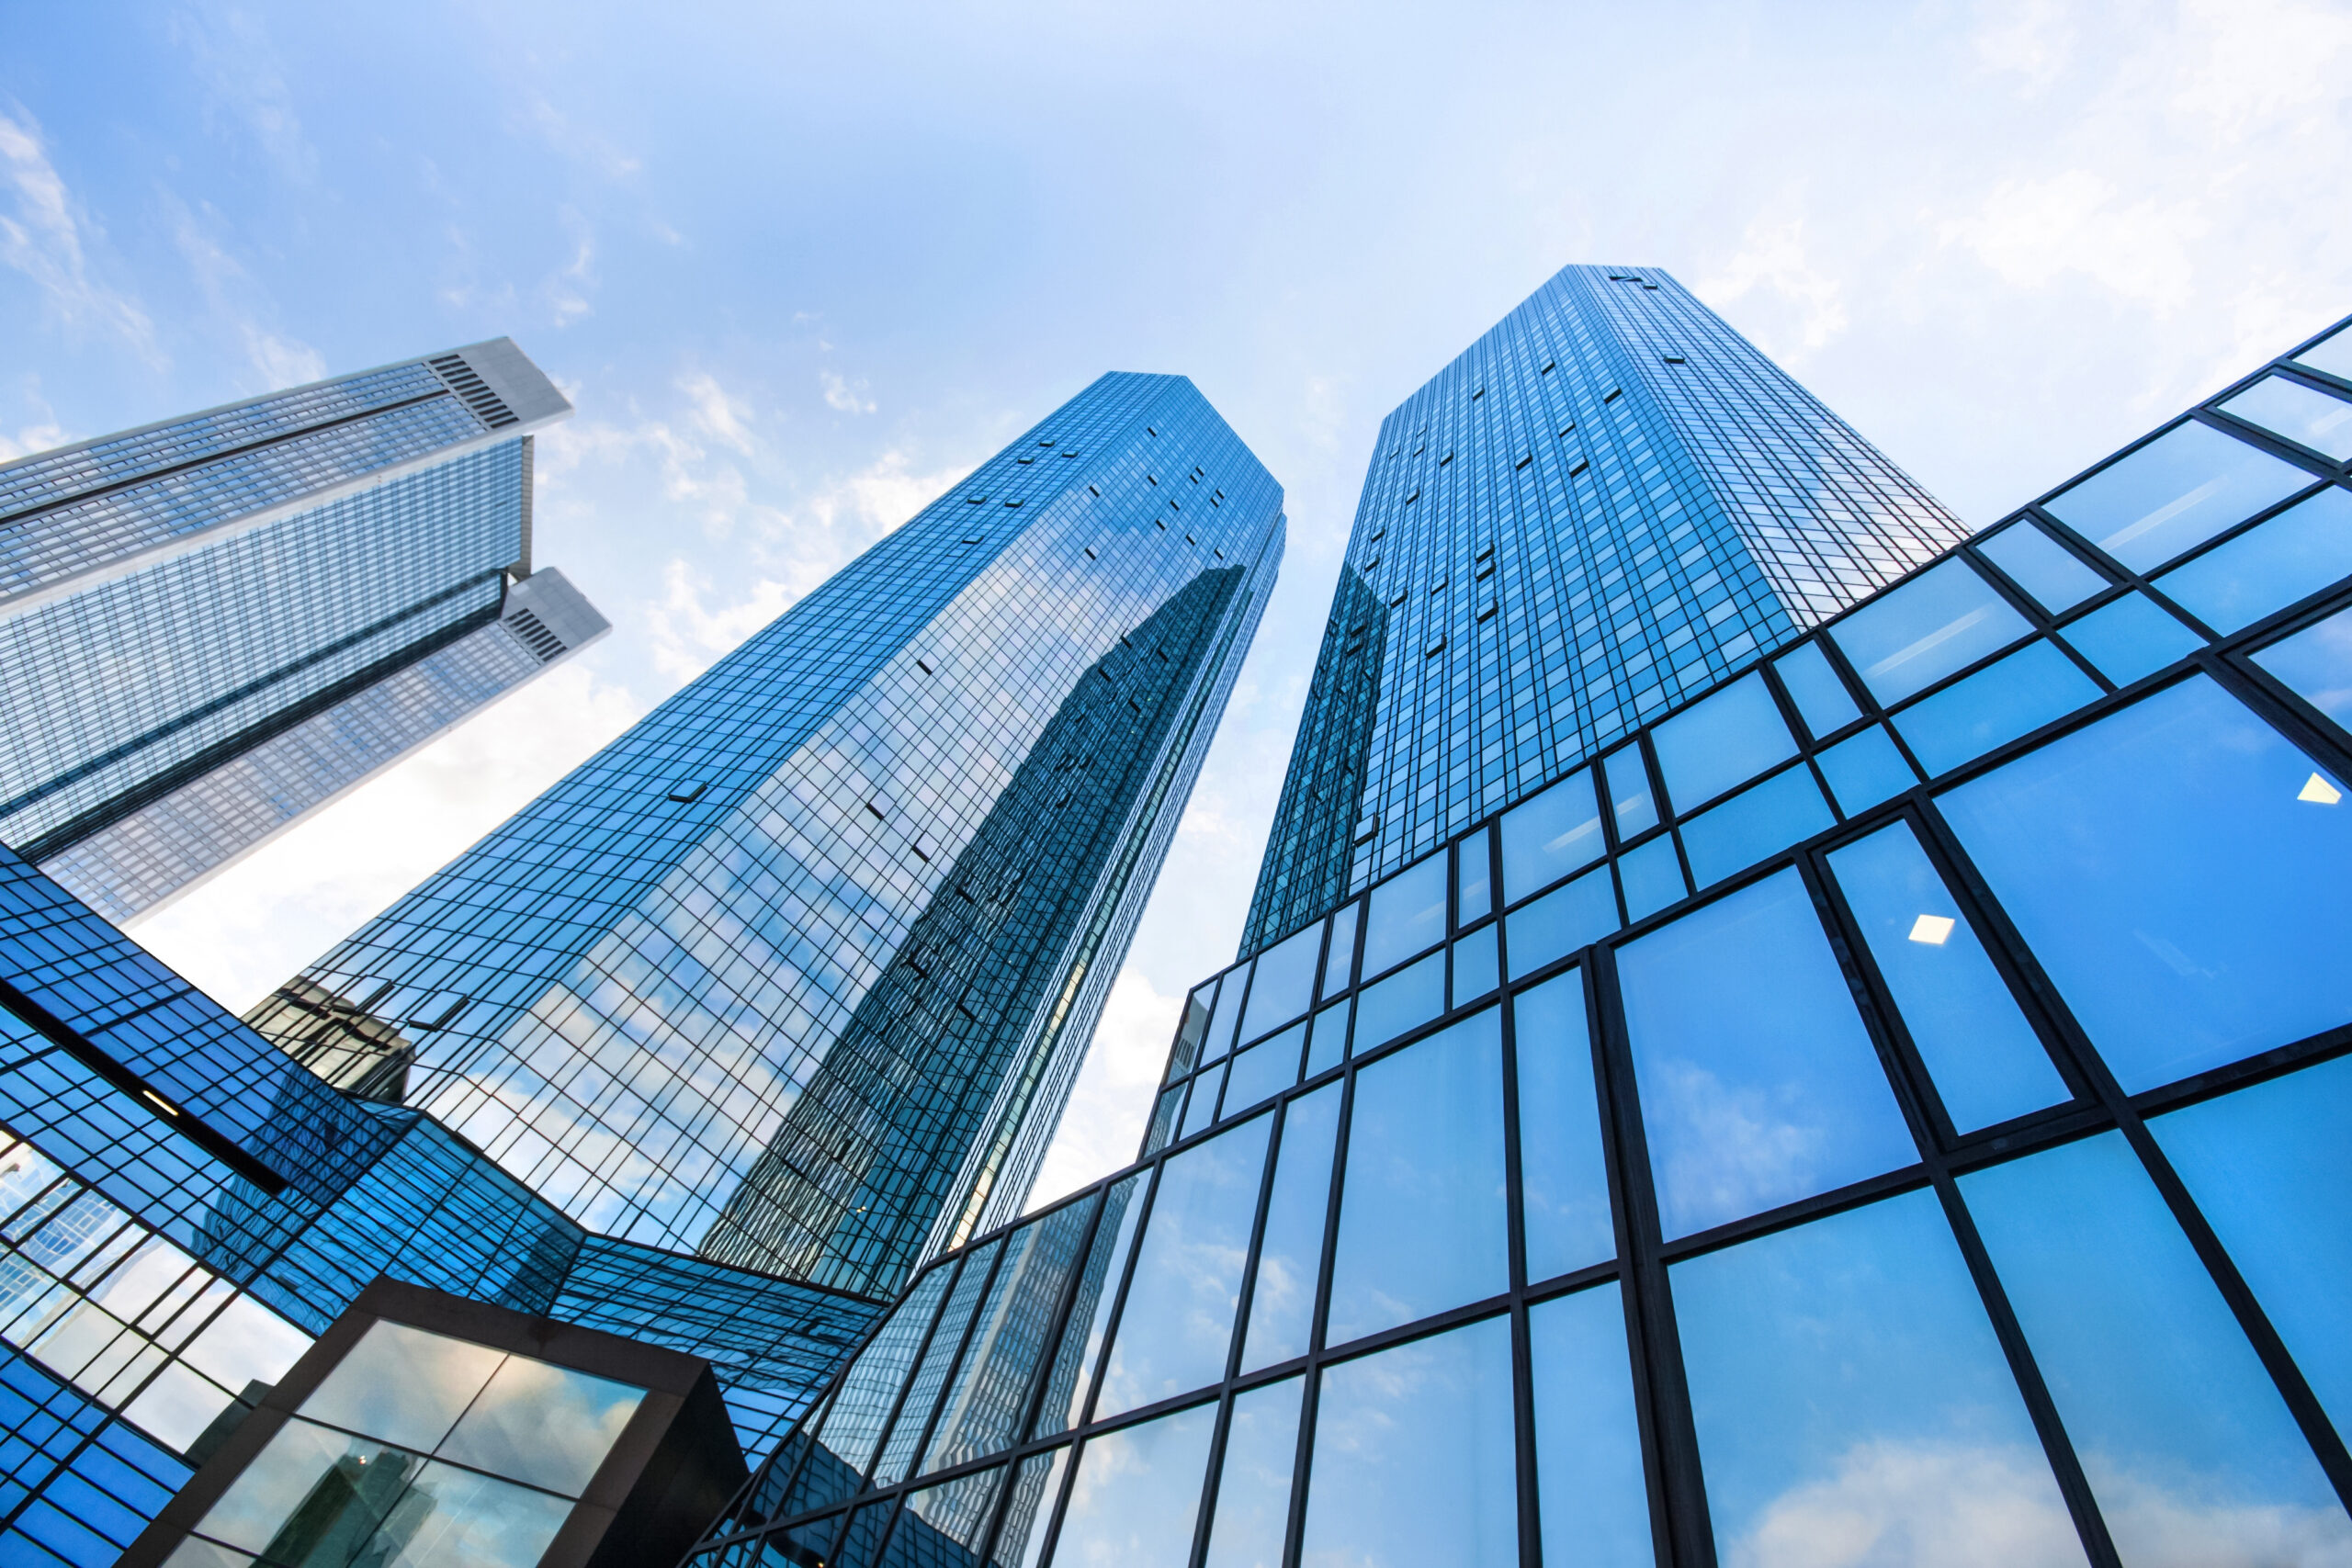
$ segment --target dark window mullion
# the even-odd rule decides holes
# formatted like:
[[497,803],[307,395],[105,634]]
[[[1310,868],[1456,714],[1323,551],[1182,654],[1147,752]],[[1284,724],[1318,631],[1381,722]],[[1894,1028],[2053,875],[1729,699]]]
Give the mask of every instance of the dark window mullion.
[[1237,1397],[1233,1383],[1238,1378],[1257,1274],[1287,1114],[1296,1099],[1278,1099],[1269,1115],[1268,1141],[1243,1275],[1237,1295],[1227,1360],[1220,1381],[1222,1392],[1213,1427],[1196,1524],[1196,1536],[1187,1561],[1196,1566],[1204,1561],[1216,1498],[1221,1485],[1223,1460]]

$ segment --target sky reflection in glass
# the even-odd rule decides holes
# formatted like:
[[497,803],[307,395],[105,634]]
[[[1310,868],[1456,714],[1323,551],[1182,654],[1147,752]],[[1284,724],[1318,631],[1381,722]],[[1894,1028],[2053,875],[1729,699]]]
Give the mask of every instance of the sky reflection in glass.
[[1529,1310],[1539,1511],[1545,1562],[1584,1568],[1649,1568],[1655,1559],[1620,1292],[1614,1280],[1537,1305]]
[[1362,962],[1363,973],[1369,977],[1443,939],[1447,918],[1447,857],[1438,853],[1399,874],[1372,892]]
[[1620,928],[1615,892],[1609,869],[1605,864],[1506,916],[1512,974],[1524,975]]
[[1796,754],[1796,746],[1760,672],[1750,672],[1659,725],[1652,733],[1652,742],[1668,795],[1678,811],[1688,811]]
[[1298,932],[1259,956],[1240,1039],[1250,1040],[1303,1014],[1309,1005],[1323,932],[1319,922]]
[[1216,1406],[1211,1403],[1089,1439],[1081,1451],[1054,1554],[1055,1568],[1182,1568],[1191,1556]]
[[2204,638],[2145,596],[2133,592],[2061,628],[2067,641],[2116,686],[2127,686],[2172,664],[2203,646]]
[[2352,402],[2274,373],[2220,405],[2222,411],[2341,463],[2352,457]]
[[1294,1377],[1245,1393],[1236,1397],[1224,1453],[1205,1561],[1206,1568],[1281,1568],[1296,1448],[1304,1379]]
[[1860,710],[1844,683],[1832,668],[1818,640],[1807,640],[1781,656],[1774,666],[1810,733],[1817,739],[1838,730],[1860,716]]
[[1111,1319],[1111,1304],[1119,1298],[1119,1272],[1126,1267],[1128,1250],[1135,1246],[1136,1222],[1143,1214],[1143,1177],[1136,1174],[1114,1185],[1105,1196],[1102,1220],[1095,1222],[1093,1245],[1089,1247],[1077,1300],[1070,1303],[1069,1321],[1062,1325],[1062,1343],[1054,1355],[1053,1381],[1046,1385],[1045,1407],[1037,1413],[1036,1437],[1047,1438],[1076,1426]]
[[1934,567],[1833,624],[1830,634],[1882,705],[1894,704],[2030,632],[2030,625],[1961,558]]
[[2044,508],[2132,570],[2144,572],[2315,481],[2310,473],[2193,419],[2159,436],[2043,504]]
[[2256,663],[2345,729],[2352,730],[2352,610],[2346,608],[2254,654]]
[[1623,855],[1617,863],[1628,919],[1637,920],[1683,898],[1690,891],[1670,836],[1661,836]]
[[1601,856],[1605,845],[1589,769],[1579,771],[1505,815],[1500,825],[1505,901],[1514,901]]
[[1850,818],[1912,787],[1917,781],[1883,728],[1873,726],[1818,754],[1816,761],[1840,808]]
[[1241,1365],[1246,1372],[1306,1353],[1316,1288],[1320,1270],[1341,1087],[1334,1082],[1292,1102],[1287,1111],[1261,1247]]
[[1977,542],[1976,547],[2052,614],[2062,614],[2108,587],[2108,581],[2029,520],[2021,520]]
[[2352,575],[2352,491],[2332,487],[2291,507],[2253,529],[2161,576],[2154,585],[2218,633],[2229,635]]
[[2053,644],[2043,638],[1895,714],[1894,723],[1930,776],[1942,773],[2059,718],[2098,698],[2099,687]]
[[1527,1277],[1539,1281],[1608,1259],[1616,1253],[1582,973],[1573,970],[1519,994],[1513,1000]]

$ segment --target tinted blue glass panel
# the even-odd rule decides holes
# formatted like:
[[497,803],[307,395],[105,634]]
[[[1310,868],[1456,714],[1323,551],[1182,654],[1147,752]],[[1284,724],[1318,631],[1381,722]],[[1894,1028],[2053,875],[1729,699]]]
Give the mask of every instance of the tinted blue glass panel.
[[2109,581],[2030,521],[2021,520],[1977,542],[1977,548],[2050,612],[2062,614],[2104,589]]
[[1620,1292],[1612,1281],[1529,1309],[1539,1509],[1545,1562],[1606,1568],[1648,1568],[1655,1561]]
[[2340,1432],[2352,1431],[2352,1337],[2344,1333],[2344,1304],[2352,1299],[2352,1058],[2340,1058],[2154,1119],[2149,1126]]
[[2320,452],[2339,463],[2352,457],[2352,402],[2273,373],[2241,393],[2219,405],[2222,411],[2297,444]]
[[1482,833],[1460,841],[1455,847],[1457,876],[1456,924],[1467,924],[1493,911],[1493,897],[1488,837]]
[[1313,1020],[1305,1074],[1311,1077],[1338,1064],[1345,1055],[1351,999],[1344,999],[1321,1009]]
[[1445,954],[1437,953],[1359,992],[1354,1049],[1360,1055],[1435,1017],[1444,1010]]
[[1310,1002],[1323,932],[1319,922],[1297,932],[1259,956],[1240,1038],[1248,1041],[1305,1014]]
[[1441,942],[1446,933],[1447,858],[1441,852],[1390,879],[1372,893],[1361,969],[1366,976],[1376,975],[1399,961]]
[[2284,1404],[2211,1279],[2120,1134],[2112,1133],[1960,1178],[1961,1188],[2125,1562],[2175,1561],[2183,1538],[2241,1547],[2251,1540],[2296,1541],[2315,1559],[2352,1555],[2352,1528]]
[[1931,569],[1835,623],[1830,633],[1882,706],[1892,705],[2030,632],[2027,621],[1962,559],[1955,558]]
[[962,1348],[965,1333],[979,1303],[1001,1242],[990,1242],[968,1254],[912,1380],[883,1453],[875,1465],[873,1481],[876,1486],[889,1485],[908,1475],[918,1443],[945,1385],[946,1378]]
[[[992,1568],[1038,1568],[1055,1506],[1059,1499],[1062,1481],[1071,1450],[1067,1445],[1023,1461],[1017,1471],[1012,1497],[989,1561]],[[780,1568],[770,1559],[762,1558],[756,1568]]]
[[1215,1061],[1223,1056],[1234,1041],[1251,966],[1247,962],[1227,972],[1222,979],[1216,1004],[1203,1048],[1202,1058],[1204,1062]]
[[1317,1568],[1428,1568],[1431,1563],[1494,1568],[1519,1562],[1510,1344],[1507,1318],[1493,1318],[1328,1368],[1322,1374],[1300,1562]]
[[1628,919],[1637,920],[1686,897],[1689,891],[1670,837],[1662,836],[1622,856],[1617,863]]
[[1088,1440],[1081,1450],[1053,1558],[1056,1568],[1182,1568],[1191,1558],[1216,1406],[1212,1404],[1176,1413]]
[[1910,1164],[1917,1153],[1800,877],[1790,869],[1710,904],[1625,945],[1618,956],[1621,985],[1665,1235],[1686,1235]]
[[1600,857],[1605,848],[1590,771],[1581,770],[1505,815],[1500,825],[1505,899],[1511,903]]
[[1840,808],[1850,817],[1905,791],[1918,782],[1883,728],[1873,727],[1817,754],[1816,761]]
[[1458,939],[1453,948],[1453,1006],[1459,1007],[1494,991],[1499,981],[1497,924],[1490,924]]
[[1616,831],[1621,840],[1643,832],[1658,822],[1658,811],[1639,746],[1633,744],[1609,755],[1602,761],[1603,790],[1613,815]]
[[2217,632],[2230,634],[2352,575],[2352,491],[2332,487],[2160,577],[2155,585]]
[[1573,970],[1518,995],[1513,1001],[1527,1278],[1543,1280],[1612,1258],[1615,1247],[1582,975]]
[[1344,906],[1331,917],[1331,932],[1324,975],[1317,994],[1328,996],[1347,987],[1352,981],[1357,921],[1363,902],[1359,900]]
[[1617,904],[1609,869],[1605,864],[1506,917],[1511,968],[1515,975],[1527,973],[1619,929]]
[[1221,1114],[1229,1116],[1252,1107],[1297,1081],[1307,1026],[1303,1021],[1261,1043],[1237,1054],[1229,1068]]
[[1236,1397],[1226,1444],[1207,1547],[1206,1568],[1280,1568],[1287,1529],[1292,1476],[1296,1453],[1303,1380],[1293,1378],[1245,1393]]
[[2352,328],[2336,332],[2297,356],[2295,362],[2352,381]]
[[2341,611],[2254,654],[2256,662],[2340,726],[2352,730],[2352,610]]
[[1315,1292],[1319,1278],[1341,1086],[1335,1082],[1293,1101],[1288,1109],[1272,1190],[1244,1344],[1242,1371],[1249,1371],[1306,1353]]
[[1725,1562],[2080,1562],[2080,1542],[1968,1270],[1933,1194],[1921,1190],[1675,1264],[1670,1278],[1719,1554]]
[[1226,1066],[1221,1063],[1197,1075],[1179,1135],[1181,1139],[1204,1130],[1214,1122]]
[[2082,706],[2100,695],[2099,688],[2052,644],[2042,639],[1894,716],[1894,723],[1930,776],[1940,774]]
[[1781,655],[1775,667],[1811,734],[1817,738],[1835,731],[1860,716],[1860,710],[1844,683],[1832,668],[1818,642],[1810,640]]
[[1651,739],[1668,794],[1678,811],[1687,811],[1796,754],[1796,746],[1759,671],[1750,672],[1655,728]]
[[1491,1009],[1358,1071],[1351,1119],[1326,1342],[1336,1345],[1500,1292],[1508,1286],[1499,1010]]
[[1703,887],[1832,826],[1835,820],[1809,770],[1801,764],[1747,790],[1684,824],[1681,836],[1694,879]]
[[1260,1116],[1170,1158],[1163,1168],[1094,1413],[1098,1418],[1213,1383],[1223,1376],[1264,1162],[1271,1117]]
[[2352,862],[2352,805],[2323,803],[2344,787],[2205,677],[2196,675],[1946,794],[1939,803],[1972,858],[2127,1091],[2137,1092],[2330,1028],[2352,1018],[2352,909],[2340,868]]
[[2044,508],[2131,570],[2145,572],[2314,481],[2308,472],[2212,428],[2191,421],[2175,428],[2045,503]]
[[2172,664],[2204,645],[2204,638],[2145,597],[2134,592],[2062,628],[2063,636],[2117,686],[2128,685]]
[[1087,1398],[1141,1213],[1144,1175],[1125,1177],[1110,1189],[1091,1245],[1080,1291],[1069,1310],[1034,1436],[1047,1437],[1077,1424]]
[[1898,821],[1830,854],[1831,868],[1954,1125],[1964,1133],[2067,1100],[2064,1084],[1906,822]]

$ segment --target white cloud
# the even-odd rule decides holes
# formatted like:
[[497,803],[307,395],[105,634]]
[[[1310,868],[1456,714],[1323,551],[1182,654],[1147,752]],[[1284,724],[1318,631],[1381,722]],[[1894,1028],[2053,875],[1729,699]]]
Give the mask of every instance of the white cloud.
[[305,135],[274,47],[259,19],[248,11],[211,6],[202,12],[185,10],[173,17],[171,31],[174,41],[186,49],[207,94],[206,117],[233,119],[246,130],[285,177],[307,184],[317,173],[318,156]]
[[1115,979],[1056,1137],[1044,1160],[1027,1206],[1036,1209],[1133,1161],[1177,1025],[1182,997],[1160,994],[1132,964]]
[[2036,289],[2068,273],[2079,274],[2124,302],[2149,310],[2161,320],[2196,299],[2194,245],[2211,231],[2201,203],[2151,195],[2135,199],[2110,178],[2079,167],[2043,177],[2003,180],[1968,215],[1946,221],[1939,231],[1943,242],[1968,247],[2012,288]]
[[1737,250],[1714,274],[1697,284],[1697,291],[1709,299],[1724,303],[1743,299],[1758,289],[1776,298],[1793,330],[1774,335],[1767,350],[1790,364],[1801,363],[1806,352],[1821,348],[1846,329],[1848,322],[1842,279],[1814,265],[1806,254],[1803,217],[1759,214],[1749,222]]
[[561,215],[573,241],[571,259],[545,280],[541,287],[542,295],[553,310],[552,323],[560,329],[594,312],[589,294],[597,285],[594,269],[596,253],[594,236],[585,219],[576,210],[567,207]]
[[542,96],[533,95],[524,118],[526,124],[550,150],[616,182],[628,180],[642,171],[642,160],[619,149],[600,132],[574,122]]
[[[213,312],[226,321],[242,343],[265,390],[276,390],[324,378],[328,372],[322,355],[304,343],[266,329],[250,312],[233,302],[232,296],[258,293],[250,274],[208,230],[197,213],[173,197],[164,199],[174,218],[174,239]],[[218,218],[207,207],[204,217]]]
[[1979,59],[1990,69],[2020,76],[2030,93],[2045,89],[2062,74],[2071,60],[2075,33],[2065,0],[1985,0],[1979,7],[1980,24],[1973,40]]
[[117,333],[150,364],[162,365],[152,321],[136,299],[109,288],[91,276],[86,233],[89,229],[48,154],[38,123],[19,107],[13,115],[0,111],[0,188],[12,197],[13,215],[0,215],[0,261],[26,275],[43,291],[52,310],[70,327],[90,322]]
[[851,413],[870,413],[876,412],[877,404],[863,395],[867,388],[862,379],[853,386],[833,371],[826,368],[819,373],[824,401],[837,411]]
[[745,455],[752,454],[754,439],[749,427],[754,416],[748,403],[729,394],[713,376],[701,371],[680,378],[677,385],[692,402],[694,422],[705,434]]
[[812,583],[793,585],[769,578],[756,581],[747,592],[722,605],[708,603],[716,585],[682,558],[673,558],[664,571],[664,595],[647,609],[655,667],[682,682],[691,680],[788,608]]

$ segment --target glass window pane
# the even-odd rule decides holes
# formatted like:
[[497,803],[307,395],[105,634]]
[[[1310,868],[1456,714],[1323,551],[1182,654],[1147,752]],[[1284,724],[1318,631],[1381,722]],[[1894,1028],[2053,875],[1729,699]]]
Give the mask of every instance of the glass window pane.
[[1246,963],[1226,973],[1221,984],[1216,1005],[1202,1055],[1204,1062],[1213,1062],[1222,1057],[1233,1043],[1251,965]]
[[962,1271],[909,1386],[910,1390],[874,1471],[874,1485],[889,1485],[907,1476],[948,1376],[962,1348],[967,1328],[974,1314],[1001,1243],[992,1242],[966,1255]]
[[1124,1179],[1109,1189],[1102,1215],[1097,1224],[1077,1293],[1070,1306],[1035,1436],[1049,1437],[1076,1424],[1088,1391],[1088,1382],[1102,1345],[1117,1287],[1130,1252],[1141,1211],[1142,1173]]
[[1850,818],[1911,788],[1917,781],[1884,729],[1875,726],[1818,754],[1816,761],[1840,808]]
[[1281,1568],[1298,1435],[1303,1380],[1292,1378],[1242,1393],[1234,1401],[1205,1559],[1207,1568]]
[[886,1562],[893,1568],[957,1568],[971,1562],[989,1523],[1003,1469],[997,1466],[907,1494],[905,1507],[890,1538]]
[[1499,1010],[1491,1008],[1356,1072],[1326,1342],[1336,1345],[1500,1292],[1508,1287],[1507,1225],[1502,1133]]
[[2273,373],[2219,406],[2222,412],[2258,426],[2287,440],[2324,454],[2340,464],[2352,457],[2352,402]]
[[1976,543],[1978,549],[2051,613],[2064,613],[2106,588],[2109,581],[2055,541],[2038,525],[2028,520],[2021,520]]
[[1623,855],[1617,863],[1629,919],[1638,920],[1687,897],[1689,890],[1670,837],[1661,836]]
[[1260,1044],[1236,1054],[1229,1069],[1221,1115],[1230,1116],[1252,1107],[1297,1082],[1306,1028],[1303,1021]]
[[1513,1000],[1527,1278],[1538,1281],[1611,1258],[1616,1252],[1595,1086],[1582,974],[1572,970],[1519,994]]
[[1493,911],[1489,840],[1484,833],[1461,840],[1455,847],[1457,888],[1456,925],[1466,925]]
[[1657,727],[1650,737],[1668,794],[1678,812],[1689,811],[1797,753],[1795,744],[1760,673],[1752,671]]
[[1604,865],[1507,916],[1510,965],[1514,975],[1525,974],[1620,929],[1615,893],[1608,866]]
[[1322,1373],[1301,1554],[1302,1568],[1503,1568],[1519,1562],[1510,1346],[1508,1318],[1497,1317],[1327,1368]]
[[2254,661],[2343,728],[2352,731],[2352,608],[2338,612],[2254,654]]
[[1458,939],[1453,949],[1452,1005],[1457,1008],[1494,991],[1499,982],[1497,925],[1491,924]]
[[1638,743],[1623,747],[1602,760],[1603,792],[1612,812],[1616,832],[1621,840],[1635,835],[1656,825],[1659,819],[1657,807]]
[[1340,1088],[1336,1081],[1292,1101],[1286,1113],[1253,1289],[1241,1366],[1245,1373],[1306,1353],[1316,1290],[1319,1276],[1335,1149]]
[[1718,1550],[1726,1562],[2054,1563],[2084,1561],[2079,1540],[1973,1282],[1933,1193],[1918,1190],[1675,1264],[1669,1275]]
[[827,1568],[877,1568],[881,1547],[898,1501],[894,1495],[878,1502],[861,1505],[853,1513],[839,1549],[838,1556]]
[[1056,1568],[1182,1568],[1191,1557],[1216,1405],[1210,1403],[1090,1439],[1083,1448],[1053,1558]]
[[294,1561],[333,1540],[345,1544],[347,1552],[368,1540],[424,1462],[416,1454],[292,1418],[277,1432],[198,1524],[200,1533],[237,1548]]
[[1893,722],[1931,777],[1939,775],[2098,699],[2099,688],[2051,642],[2041,639],[1895,715]]
[[[384,1524],[376,1542],[356,1560],[385,1562],[385,1568],[535,1568],[570,1515],[572,1506],[564,1500],[441,1463],[429,1463]],[[401,1542],[396,1553],[384,1558],[395,1540]]]
[[2338,330],[2295,357],[2295,362],[2352,381],[2352,328]]
[[1800,764],[1748,789],[1684,824],[1680,833],[1694,879],[1704,887],[1833,826],[1835,820],[1808,769]]
[[1444,1010],[1445,954],[1435,953],[1360,991],[1354,1042],[1354,1052],[1360,1055],[1437,1016]]
[[1860,710],[1817,641],[1809,640],[1782,654],[1774,666],[1810,733],[1819,739],[1860,717]]
[[1170,1141],[1175,1133],[1179,1115],[1190,1086],[1189,1081],[1162,1091],[1156,1104],[1143,1145],[1143,1152],[1147,1155],[1156,1152]]
[[1962,559],[1954,558],[1935,567],[1845,616],[1832,626],[1831,634],[1881,705],[1890,705],[2030,632],[2030,625]]
[[1503,818],[1500,825],[1505,898],[1510,903],[1600,857],[1605,847],[1589,770],[1581,770],[1518,807]]
[[1180,1138],[1188,1138],[1205,1129],[1213,1122],[1225,1073],[1225,1066],[1220,1064],[1204,1071],[1196,1078],[1192,1098],[1188,1103]]
[[1372,891],[1362,966],[1363,974],[1369,977],[1442,940],[1447,928],[1447,861],[1442,853],[1431,855]]
[[2250,1529],[2277,1545],[2237,1557],[2339,1561],[2352,1554],[2352,1527],[2301,1433],[2211,1279],[2120,1133],[2110,1133],[1960,1178],[1960,1186],[2125,1562],[2197,1560],[2182,1543],[2199,1540],[2245,1550]]
[[925,1472],[978,1459],[1009,1446],[1018,1435],[1015,1425],[1025,1413],[1033,1375],[1046,1349],[1045,1340],[1077,1258],[1090,1214],[1090,1204],[1073,1201],[1026,1226],[1006,1240],[1004,1259],[978,1314],[967,1356],[947,1395],[922,1466]]
[[957,1270],[953,1263],[928,1270],[901,1300],[852,1366],[819,1430],[817,1445],[795,1479],[792,1493],[778,1511],[787,1517],[818,1508],[854,1494],[873,1457],[906,1376],[928,1332],[946,1288]]
[[1313,1021],[1305,1074],[1310,1077],[1337,1065],[1345,1055],[1351,999],[1344,998],[1320,1010]]
[[1360,900],[1344,906],[1332,916],[1329,955],[1318,994],[1327,997],[1351,984],[1356,925],[1362,904]]
[[644,1397],[643,1389],[555,1366],[530,1358],[509,1356],[437,1450],[437,1456],[572,1497],[581,1495]]
[[2116,686],[2129,685],[2174,663],[2204,646],[2205,638],[2146,597],[2133,592],[2061,628],[2064,637]]
[[2045,503],[2045,509],[2131,570],[2144,572],[2315,481],[2308,472],[2211,427],[2190,420],[2162,435]]
[[1627,944],[1619,953],[1620,981],[1665,1235],[1690,1234],[1913,1163],[1917,1152],[1803,884],[1792,868],[1720,899]]
[[2162,575],[2155,586],[2219,633],[2231,634],[2352,575],[2352,491],[2332,487],[2278,514],[2252,530]]
[[1898,820],[1827,857],[1858,925],[1956,1128],[1966,1133],[2069,1099],[2065,1085],[1907,823]]
[[1544,1561],[1592,1568],[1649,1568],[1655,1559],[1619,1288],[1611,1281],[1529,1309],[1539,1508]]
[[1167,1077],[1172,1080],[1190,1071],[1195,1064],[1207,1032],[1215,987],[1213,983],[1197,988],[1188,996],[1175,1044],[1171,1050]]
[[378,1320],[301,1404],[302,1415],[424,1453],[431,1453],[504,1360],[503,1352],[395,1323]]
[[1259,955],[1240,1038],[1248,1042],[1304,1014],[1309,1005],[1322,937],[1322,925],[1318,922],[1293,935]]
[[1260,1116],[1170,1158],[1164,1166],[1095,1411],[1096,1419],[1216,1382],[1225,1375],[1237,1302],[1264,1168],[1271,1116]]
[[1071,1450],[1065,1446],[1022,1461],[989,1560],[991,1568],[1038,1568],[1050,1520]]
[[2352,862],[2352,807],[2332,803],[2343,786],[2201,674],[2170,687],[1951,791],[1938,803],[1968,852],[2127,1091],[2137,1092],[2338,1025],[2352,1016],[2352,907],[2340,869]]
[[2352,1336],[2344,1332],[2344,1304],[2352,1299],[2352,1058],[2339,1058],[2154,1119],[2149,1126],[2340,1432],[2352,1432]]

